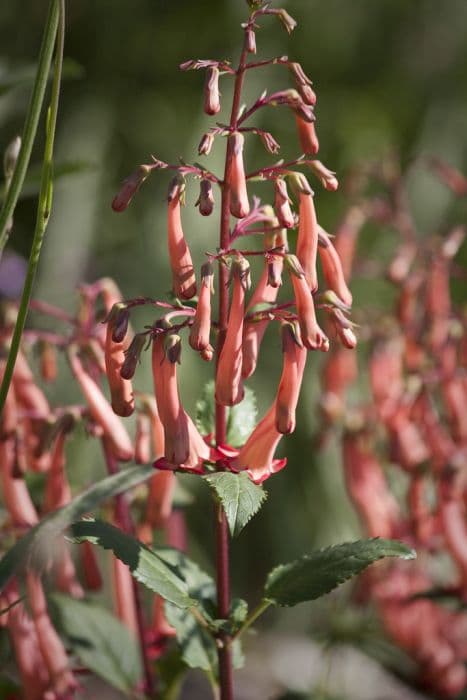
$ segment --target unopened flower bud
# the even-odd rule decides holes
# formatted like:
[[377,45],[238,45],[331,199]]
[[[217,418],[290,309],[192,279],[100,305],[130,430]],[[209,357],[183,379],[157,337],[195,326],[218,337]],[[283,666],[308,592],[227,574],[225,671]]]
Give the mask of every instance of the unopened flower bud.
[[293,189],[297,196],[303,194],[314,195],[313,191],[306,177],[303,173],[299,172],[293,172],[288,175],[289,181]]
[[215,135],[210,132],[206,132],[202,137],[198,147],[198,155],[209,155],[211,151],[214,141]]
[[164,346],[165,356],[168,361],[173,364],[180,364],[181,360],[181,337],[177,334],[171,333],[165,336],[164,342]]
[[117,343],[121,343],[125,338],[128,330],[130,313],[127,305],[123,302],[117,302],[110,313],[115,317],[112,323],[113,332],[112,330],[112,340]]
[[196,280],[190,251],[184,236],[181,219],[181,199],[184,189],[184,183],[183,179],[177,176],[172,181],[169,187],[168,200],[168,215],[167,224],[169,257],[172,271],[173,287],[173,291],[176,296],[185,299],[191,299],[196,293]]
[[290,205],[290,199],[288,195],[286,181],[282,178],[277,178],[275,181],[275,190],[274,209],[280,225],[286,228],[292,228],[295,224],[295,220]]
[[245,32],[245,40],[246,38],[245,44],[247,52],[254,54],[256,54],[256,38],[255,31],[250,27],[248,27]]
[[203,349],[200,353],[201,358],[205,361],[210,362],[212,361],[214,354],[214,348],[210,345],[207,346],[207,347]]
[[124,180],[119,191],[112,201],[112,209],[116,212],[122,212],[128,207],[133,197],[139,189],[142,184],[148,176],[150,172],[150,168],[145,165],[141,165],[138,169]]
[[[125,377],[120,373],[126,360],[125,353],[126,346],[124,342],[125,333],[121,341],[115,342],[114,337],[115,327],[117,322],[121,321],[120,312],[124,310],[121,304],[115,304],[112,309],[107,324],[105,346],[105,368],[111,394],[112,409],[118,415],[122,417],[128,417],[134,412],[134,400],[131,382],[126,380],[130,377]],[[117,333],[117,338],[123,334]]]
[[247,191],[243,159],[244,135],[239,132],[235,132],[228,137],[230,154],[232,160],[231,165],[230,198],[230,211],[232,215],[237,218],[243,218],[249,214],[250,210]]
[[147,339],[145,334],[136,334],[125,352],[125,358],[120,370],[120,376],[127,381],[133,377],[138,363],[139,363],[141,354]]
[[216,115],[221,109],[219,92],[219,69],[217,65],[213,65],[208,67],[206,74],[204,90],[204,110],[207,115]]
[[259,129],[258,134],[259,134],[263,144],[268,152],[273,154],[277,154],[280,149],[280,145],[269,132],[266,132]]
[[320,180],[323,187],[327,190],[332,191],[337,191],[339,184],[335,172],[329,170],[322,162],[317,160],[310,161],[310,166],[314,173]]
[[306,75],[301,65],[295,62],[292,62],[288,64],[298,90],[304,102],[308,105],[313,106],[316,102],[316,95],[312,88],[311,89],[312,82]]
[[344,314],[339,308],[333,308],[330,312],[331,318],[335,329],[338,335],[340,340],[344,346],[349,349],[354,349],[357,344],[357,339],[353,329],[353,324]]
[[318,153],[319,149],[319,142],[316,133],[314,122],[307,121],[297,114],[296,117],[296,123],[298,131],[299,139],[303,152],[307,155],[314,155]]
[[285,259],[290,275],[294,290],[296,308],[301,334],[303,344],[310,350],[314,350],[318,349],[325,352],[329,349],[329,341],[317,322],[313,298],[305,277],[303,270],[297,257],[292,255],[286,255]]
[[209,345],[210,332],[211,326],[211,295],[213,291],[213,268],[211,263],[205,263],[202,267],[201,274],[202,280],[197,307],[191,328],[189,338],[190,345],[194,350],[201,351],[205,350]]
[[202,179],[200,183],[200,194],[195,206],[199,206],[200,215],[207,216],[211,215],[214,207],[214,201],[212,185],[210,181],[206,179]]
[[284,9],[279,9],[276,14],[277,14],[278,18],[286,30],[288,34],[291,34],[294,29],[296,28],[297,24],[296,20],[288,14],[288,12]]
[[4,154],[4,158],[3,165],[5,180],[8,181],[12,178],[16,165],[17,161],[21,148],[22,141],[20,136],[16,136],[10,143],[7,147]]

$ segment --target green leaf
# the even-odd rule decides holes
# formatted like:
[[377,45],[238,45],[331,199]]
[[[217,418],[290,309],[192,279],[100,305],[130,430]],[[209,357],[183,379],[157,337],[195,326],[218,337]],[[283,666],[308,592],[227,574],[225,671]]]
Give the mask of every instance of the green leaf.
[[253,483],[246,473],[236,474],[228,472],[219,472],[204,477],[216,494],[220,501],[225,511],[231,535],[237,536],[253,516],[257,513],[267,497],[267,494],[262,487]]
[[142,667],[139,648],[136,640],[119,620],[106,609],[94,604],[74,599],[63,594],[56,593],[51,596],[52,613],[56,619],[59,630],[66,638],[73,651],[80,659],[84,666],[92,671],[116,688],[124,692],[130,692],[136,688],[142,677]]
[[[227,409],[227,442],[234,447],[239,447],[243,445],[256,425],[257,413],[256,399],[253,391],[249,388],[245,386],[245,395],[242,402],[233,407]],[[215,432],[215,404],[214,400],[215,384],[212,379],[205,386],[201,395],[196,404],[196,424],[202,435],[207,435]]]
[[133,577],[152,591],[160,595],[167,600],[182,608],[193,607],[197,603],[188,595],[188,586],[177,567],[168,565],[167,559],[162,558],[156,550],[151,549],[132,536],[125,533],[118,528],[106,522],[90,520],[75,523],[69,528],[74,540],[78,542],[87,541],[112,551],[116,557],[128,566]]
[[404,559],[413,559],[416,555],[414,551],[402,543],[397,541],[374,538],[329,547],[318,551],[287,564],[279,566],[271,571],[266,581],[264,598],[274,604],[285,606],[292,606],[299,603],[316,599],[330,592],[339,585],[362,571],[370,564],[385,557],[398,557]]
[[43,570],[53,557],[54,549],[54,539],[64,531],[70,524],[95,508],[103,501],[108,499],[137,485],[151,477],[154,473],[152,466],[140,466],[126,469],[114,475],[105,478],[89,488],[62,508],[50,514],[34,527],[9,550],[0,561],[0,590],[2,590],[12,576],[21,568],[25,566],[32,566],[39,570]]

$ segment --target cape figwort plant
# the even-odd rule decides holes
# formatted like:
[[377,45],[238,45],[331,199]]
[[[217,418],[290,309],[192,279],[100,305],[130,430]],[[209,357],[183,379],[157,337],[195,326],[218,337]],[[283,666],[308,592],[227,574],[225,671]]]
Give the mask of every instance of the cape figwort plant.
[[[297,24],[285,10],[251,0],[249,17],[242,27],[245,38],[238,66],[218,60],[190,60],[180,66],[184,70],[205,70],[204,109],[211,116],[221,111],[219,80],[234,81],[229,122],[216,124],[200,139],[199,154],[208,155],[216,138],[226,140],[225,169],[221,178],[199,163],[172,165],[154,158],[127,178],[112,203],[115,211],[124,211],[145,180],[156,170],[174,170],[167,197],[167,247],[173,282],[171,301],[138,298],[124,301],[114,283],[107,278],[80,288],[80,305],[74,317],[50,305],[34,302],[35,308],[64,324],[64,329],[54,333],[23,328],[37,256],[51,202],[51,159],[60,74],[57,63],[32,264],[13,332],[14,306],[6,307],[2,332],[3,407],[0,430],[3,494],[9,518],[5,529],[13,535],[28,530],[0,561],[3,609],[26,699],[68,697],[78,687],[76,676],[83,668],[70,665],[58,628],[82,663],[132,696],[156,697],[157,685],[166,698],[175,692],[181,663],[203,669],[221,700],[233,699],[233,668],[242,664],[240,641],[246,631],[270,605],[290,606],[320,597],[382,557],[413,558],[413,550],[394,540],[372,539],[326,548],[274,569],[268,576],[258,604],[249,614],[246,601],[230,597],[229,540],[241,531],[266,500],[261,483],[287,464],[274,455],[282,436],[295,430],[296,410],[308,351],[329,351],[329,338],[318,323],[317,312],[322,310],[348,353],[357,343],[349,316],[352,299],[338,253],[330,237],[318,225],[311,186],[299,168],[308,168],[331,192],[339,186],[335,174],[314,158],[319,148],[314,124],[316,96],[302,67],[285,57],[255,61],[257,24],[269,16],[278,19],[290,34]],[[187,557],[184,517],[173,505],[177,471],[201,475],[209,486],[215,503],[216,581]],[[305,154],[287,164],[281,161],[248,173],[243,162],[247,140],[259,136],[268,152],[276,154],[280,146],[271,134],[251,125],[250,118],[267,106],[282,106],[296,122],[298,139]],[[65,468],[65,440],[81,422],[100,445],[109,476],[72,500]],[[255,370],[264,333],[271,322],[278,322],[282,338],[283,366],[277,392],[269,410],[256,425],[255,401],[245,382]],[[220,230],[198,278],[182,224],[185,190],[190,180],[199,180],[199,213],[212,216],[220,192]],[[85,404],[52,408],[36,382],[19,339],[38,346],[43,380],[55,380],[54,346],[63,349]],[[121,644],[105,639],[95,619],[106,620],[106,612],[82,601],[83,587],[93,590],[102,583],[91,543],[111,551],[116,613],[123,625],[112,626]],[[184,335],[203,361],[213,361],[214,378],[200,398],[197,417],[186,412],[177,377]],[[295,87],[261,95],[250,107],[241,107],[243,83],[249,71],[271,63],[290,71]],[[143,350],[151,345],[154,396],[133,391],[132,380]],[[172,681],[155,678],[152,659],[161,657],[174,635],[180,650]],[[134,334],[129,322],[133,308],[150,304],[160,313],[152,326]],[[64,531],[82,545],[83,581],[79,581],[68,545],[60,536]],[[32,470],[46,474],[42,497],[33,502],[24,474]],[[265,205],[250,194],[255,180],[269,181],[275,206]],[[111,496],[110,522],[82,518]],[[146,506],[122,493],[149,479]],[[248,257],[263,256],[264,264],[260,279],[252,283]],[[64,594],[45,599],[42,577],[43,573]],[[156,594],[150,615],[146,612],[138,583]],[[290,279],[293,296],[278,300],[284,270]],[[246,249],[239,243],[247,235],[261,236],[261,249]],[[136,412],[136,438],[132,439],[121,420]],[[164,529],[168,547],[153,547],[153,529]],[[295,253],[289,252],[287,231],[297,229]],[[120,462],[134,460],[150,466],[120,470]],[[317,259],[322,265],[326,289],[318,290]],[[24,573],[29,604],[25,607],[20,593]],[[111,393],[109,403],[101,386],[105,376]],[[217,308],[213,308],[211,294],[217,288]],[[54,626],[47,605],[55,608]]]

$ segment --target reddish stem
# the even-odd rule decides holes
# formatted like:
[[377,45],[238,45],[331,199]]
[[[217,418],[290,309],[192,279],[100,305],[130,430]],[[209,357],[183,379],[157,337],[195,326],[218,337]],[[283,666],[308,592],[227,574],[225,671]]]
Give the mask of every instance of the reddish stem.
[[[221,505],[216,505],[216,552],[217,592],[218,614],[221,619],[228,619],[230,614],[229,532],[225,513]],[[233,678],[231,636],[223,631],[220,636],[220,643],[218,653],[221,700],[233,700]],[[222,190],[220,231],[220,249],[228,249],[230,241],[230,187],[232,163],[232,154],[227,144],[224,176]],[[228,285],[228,270],[221,262],[219,268],[218,342],[216,351],[218,360],[225,338],[228,318],[228,304],[229,300]],[[234,129],[238,126],[238,115],[247,59],[247,49],[245,40],[236,75],[229,128]],[[217,403],[215,407],[216,444],[225,444],[227,437],[227,408]]]

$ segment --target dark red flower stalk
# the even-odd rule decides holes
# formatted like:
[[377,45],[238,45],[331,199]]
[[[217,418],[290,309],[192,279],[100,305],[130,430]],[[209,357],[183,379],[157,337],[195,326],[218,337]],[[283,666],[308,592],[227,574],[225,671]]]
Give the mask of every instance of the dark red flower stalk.
[[244,392],[242,378],[242,369],[243,357],[242,348],[244,317],[245,294],[250,285],[249,264],[245,258],[240,256],[232,261],[231,272],[231,278],[233,282],[233,292],[225,340],[219,357],[216,378],[215,396],[218,403],[225,406],[231,406],[240,402],[243,398]]
[[181,218],[181,199],[183,195],[185,186],[183,180],[176,176],[172,181],[169,188],[168,205],[168,247],[172,272],[173,286],[173,291],[176,296],[183,299],[191,299],[196,293],[196,280],[190,251],[185,239],[182,227]]
[[279,433],[286,434],[294,431],[296,422],[295,415],[308,351],[303,347],[298,330],[293,324],[284,323],[282,327],[283,368],[276,399],[276,428]]
[[209,345],[211,325],[211,296],[213,293],[213,268],[212,264],[208,262],[203,265],[201,271],[201,288],[199,294],[198,302],[192,324],[189,337],[189,343],[192,348],[197,351],[205,350]]
[[138,464],[148,464],[151,460],[151,422],[149,416],[145,413],[138,411],[136,418],[135,452],[135,462]]
[[80,546],[79,550],[81,558],[83,579],[86,590],[95,591],[102,589],[102,578],[94,549],[90,542],[84,541]]
[[134,637],[138,639],[138,624],[132,576],[128,566],[114,556],[112,556],[112,583],[114,599],[114,604],[116,615]]
[[228,137],[231,162],[230,193],[230,213],[235,217],[240,219],[248,215],[250,211],[250,207],[248,197],[243,159],[244,135],[239,132],[234,132]]

